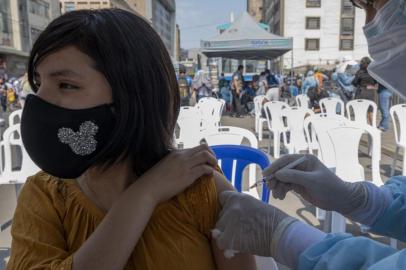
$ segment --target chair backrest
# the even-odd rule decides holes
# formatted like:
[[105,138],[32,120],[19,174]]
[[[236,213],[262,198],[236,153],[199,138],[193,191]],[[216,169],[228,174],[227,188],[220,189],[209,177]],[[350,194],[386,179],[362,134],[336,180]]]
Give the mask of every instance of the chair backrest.
[[330,129],[327,132],[332,145],[335,159],[335,171],[336,175],[345,181],[350,182],[362,181],[365,180],[364,170],[363,166],[359,162],[358,154],[359,152],[359,145],[362,134],[366,131],[362,128],[353,127],[341,127]]
[[391,106],[390,112],[394,127],[395,137],[397,145],[398,144],[406,145],[406,104],[399,104],[392,107]]
[[222,108],[224,108],[224,103],[223,103],[217,99],[212,97],[206,97],[200,99],[196,106],[199,111],[201,115],[202,122],[201,123],[201,129],[208,129],[215,128],[219,126],[220,119],[221,117],[220,113],[222,113]]
[[308,96],[305,94],[301,94],[296,96],[296,103],[298,107],[303,107],[308,109],[309,108],[309,104],[310,100]]
[[264,98],[265,100],[265,95],[259,95],[254,98],[254,103],[255,115],[256,117],[260,117],[262,112],[261,111],[263,106],[262,105]]
[[304,122],[307,117],[314,115],[313,111],[307,108],[303,107],[289,107],[291,108],[286,108],[282,111],[282,115],[286,117],[287,125],[290,135],[289,139],[288,148],[292,148],[293,152],[289,153],[298,153],[301,151],[308,150],[309,148],[308,141],[306,140],[304,126]]
[[[4,161],[3,159],[4,167],[2,168],[2,172],[0,182],[5,183],[11,183],[15,182],[20,183],[24,183],[28,177],[40,171],[40,170],[31,159],[26,151],[22,141],[20,128],[20,124],[14,124],[6,129],[3,134],[3,140],[1,143],[1,148],[4,153]],[[12,161],[21,159],[21,165],[19,168],[15,168]],[[12,151],[12,146],[15,146],[19,148],[19,151]],[[15,156],[13,155],[18,152],[22,154],[20,158],[18,154]]]
[[266,117],[267,118],[268,126],[270,130],[282,130],[285,128],[282,117],[282,110],[289,107],[289,105],[284,102],[278,101],[271,101],[264,104],[264,108]]
[[[372,108],[373,119],[372,126],[376,128],[376,123],[377,107],[376,103],[372,101],[363,99],[358,99],[350,101],[346,104],[347,117],[351,120],[361,125],[369,125],[367,116],[368,114],[369,108]],[[352,119],[352,115],[354,116]]]
[[9,126],[11,126],[17,124],[21,122],[22,110],[23,109],[18,109],[20,110],[13,111],[9,116],[8,120],[9,122]]
[[308,140],[310,150],[313,150],[313,145],[317,143],[319,151],[318,152],[319,159],[328,167],[335,167],[335,157],[333,151],[333,147],[327,133],[329,129],[341,127],[347,125],[350,121],[344,117],[339,115],[327,116],[321,116],[316,114],[312,116],[308,117],[304,120],[304,127],[306,136]]
[[225,107],[225,100],[221,99],[217,99],[216,101],[216,105],[214,114],[215,118],[214,119],[216,123],[220,123],[221,118]]
[[254,148],[258,148],[258,141],[255,135],[249,130],[237,127],[226,126],[222,126],[211,132],[204,135],[204,138],[209,146],[216,145],[241,145],[245,137],[250,144],[250,146]]
[[322,113],[329,116],[338,114],[344,116],[344,114],[345,108],[344,103],[341,99],[332,97],[327,97],[329,98],[324,98],[320,100],[320,106]]
[[175,139],[177,144],[183,144],[183,148],[191,148],[199,145],[201,138],[201,115],[196,107],[190,107],[181,107],[177,121],[179,128],[179,137]]
[[[251,166],[257,164],[263,170],[269,166],[270,162],[266,154],[259,150],[251,147],[240,145],[218,145],[211,147],[215,153],[217,158],[220,162],[220,166],[226,177],[234,186],[239,192],[242,192],[242,188],[243,172],[246,166],[250,165],[251,170]],[[261,200],[268,203],[269,199],[269,191],[264,184],[262,191]],[[256,178],[250,179],[249,186],[255,184]]]

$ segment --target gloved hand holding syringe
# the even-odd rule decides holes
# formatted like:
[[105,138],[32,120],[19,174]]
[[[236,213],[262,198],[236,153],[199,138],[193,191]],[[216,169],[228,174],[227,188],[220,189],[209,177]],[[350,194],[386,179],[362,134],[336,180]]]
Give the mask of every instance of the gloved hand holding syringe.
[[[352,183],[344,182],[326,167],[314,155],[287,155],[273,162],[271,166],[262,172],[264,178],[255,183],[252,188],[266,183],[272,191],[272,196],[277,199],[284,199],[287,193],[292,190],[299,194],[306,200],[321,209],[338,212],[344,215],[350,215],[355,211],[364,207],[367,197],[364,184],[360,182]],[[278,243],[278,239],[289,224],[297,220],[291,217],[273,205],[265,203],[249,195],[236,192],[222,192],[219,199],[223,209],[212,235],[216,240],[217,244],[226,257],[232,257],[236,251],[249,253],[264,256],[272,256],[274,247]]]

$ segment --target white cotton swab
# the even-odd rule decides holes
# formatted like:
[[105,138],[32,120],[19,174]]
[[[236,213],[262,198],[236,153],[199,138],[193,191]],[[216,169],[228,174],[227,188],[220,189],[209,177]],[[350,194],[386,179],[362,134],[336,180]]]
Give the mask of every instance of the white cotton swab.
[[[225,258],[230,259],[234,257],[238,252],[238,251],[233,250],[229,249],[227,250],[225,250],[223,254],[224,254]],[[216,239],[220,236],[222,232],[221,231],[217,229],[213,229],[212,232],[212,236],[215,240]]]

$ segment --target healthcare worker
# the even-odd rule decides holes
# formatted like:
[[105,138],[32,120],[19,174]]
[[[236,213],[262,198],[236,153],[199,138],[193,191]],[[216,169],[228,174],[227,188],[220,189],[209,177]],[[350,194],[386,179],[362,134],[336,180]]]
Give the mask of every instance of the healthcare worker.
[[[250,196],[233,192],[226,192],[219,195],[223,208],[213,234],[220,249],[251,253],[263,256],[272,256],[279,262],[295,269],[406,269],[406,250],[399,251],[368,238],[358,237],[343,233],[335,234],[327,234],[311,226],[294,219],[275,207],[261,202]],[[266,178],[272,176],[270,183],[275,198],[283,199],[288,191],[293,190],[314,205],[325,210],[336,211],[350,219],[370,227],[371,232],[406,241],[406,176],[392,177],[383,187],[378,187],[367,181],[352,183],[344,182],[323,165],[317,158],[306,154],[304,162],[292,169],[282,169],[303,156],[297,155],[287,155],[276,161],[263,173]],[[368,41],[369,51],[374,61],[369,67],[370,74],[380,83],[406,98],[406,0],[356,0],[357,4],[366,11],[367,21],[364,31]]]

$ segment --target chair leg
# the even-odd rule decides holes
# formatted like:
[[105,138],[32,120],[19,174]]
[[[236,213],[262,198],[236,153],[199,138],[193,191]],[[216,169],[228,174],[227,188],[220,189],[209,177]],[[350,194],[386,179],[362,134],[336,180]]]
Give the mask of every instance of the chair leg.
[[372,156],[372,150],[373,152],[372,147],[372,138],[370,134],[368,134],[368,154],[371,158]]
[[255,132],[258,133],[258,129],[259,119],[258,117],[255,117]]
[[260,120],[258,123],[258,127],[257,127],[258,129],[258,133],[259,141],[262,141],[263,137],[263,122]]
[[270,130],[269,129],[268,136],[268,154],[272,155],[271,154],[271,146],[272,138],[271,134],[272,135]]
[[280,132],[275,132],[274,135],[274,158],[276,158],[276,159],[280,157],[280,134],[281,136]]
[[396,168],[396,164],[398,156],[399,148],[397,145],[395,152],[394,158],[393,159],[391,171],[390,175],[393,176],[394,176]]
[[403,154],[403,160],[402,175],[405,176],[406,174],[406,149],[404,149]]

